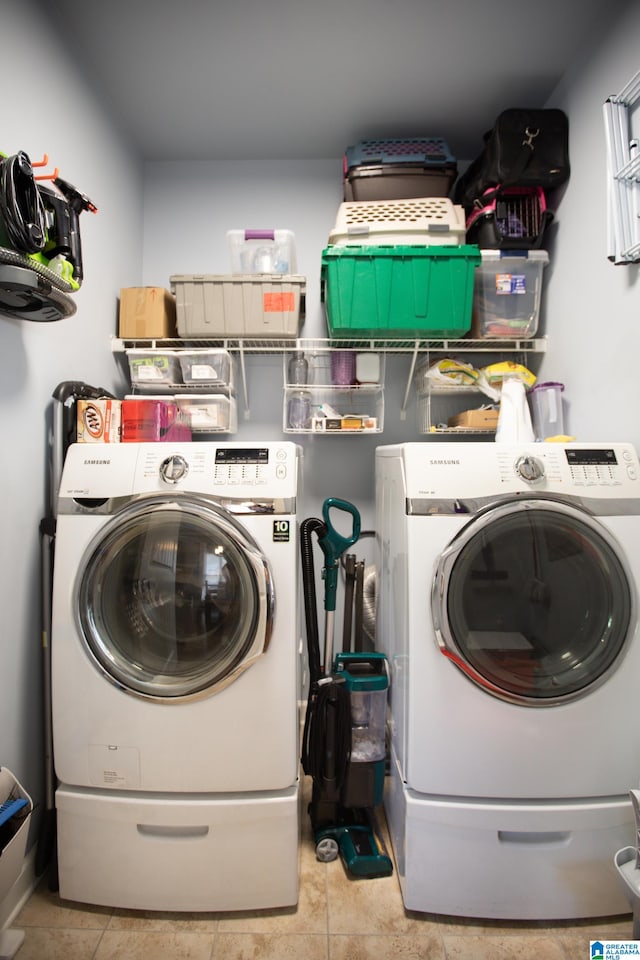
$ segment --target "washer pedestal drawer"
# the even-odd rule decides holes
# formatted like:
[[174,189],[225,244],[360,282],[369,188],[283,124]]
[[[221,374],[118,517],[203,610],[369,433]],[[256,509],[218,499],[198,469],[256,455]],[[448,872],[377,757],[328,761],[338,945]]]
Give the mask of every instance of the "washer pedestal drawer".
[[61,785],[56,792],[58,842],[59,892],[63,899],[131,909],[170,911],[217,911],[262,909],[296,905],[298,894],[299,793],[296,783],[285,791],[260,794],[181,795],[105,792]]

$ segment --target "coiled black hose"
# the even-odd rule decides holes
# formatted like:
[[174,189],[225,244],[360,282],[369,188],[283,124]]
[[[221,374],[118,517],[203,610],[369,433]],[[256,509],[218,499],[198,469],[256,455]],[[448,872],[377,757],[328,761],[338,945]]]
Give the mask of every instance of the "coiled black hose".
[[0,213],[10,242],[16,250],[25,253],[37,253],[43,251],[46,240],[46,216],[43,203],[34,177],[31,162],[27,154],[21,151],[15,155],[0,160]]

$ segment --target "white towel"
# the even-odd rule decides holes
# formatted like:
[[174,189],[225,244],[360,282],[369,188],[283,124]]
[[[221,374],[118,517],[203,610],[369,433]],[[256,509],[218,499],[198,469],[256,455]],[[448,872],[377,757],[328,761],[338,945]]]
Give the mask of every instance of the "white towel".
[[497,442],[523,442],[534,441],[535,437],[532,425],[530,412],[526,396],[525,385],[519,378],[509,377],[504,379],[502,386],[498,421],[495,438]]

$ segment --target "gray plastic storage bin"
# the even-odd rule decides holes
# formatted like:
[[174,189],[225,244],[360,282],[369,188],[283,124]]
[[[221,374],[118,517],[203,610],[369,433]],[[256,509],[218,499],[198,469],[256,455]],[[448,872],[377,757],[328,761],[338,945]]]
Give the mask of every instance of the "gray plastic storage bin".
[[304,313],[306,277],[294,275],[175,275],[170,278],[171,288],[176,295],[177,325],[179,336],[183,338],[203,338],[214,339],[222,337],[253,338],[294,338],[298,336]]

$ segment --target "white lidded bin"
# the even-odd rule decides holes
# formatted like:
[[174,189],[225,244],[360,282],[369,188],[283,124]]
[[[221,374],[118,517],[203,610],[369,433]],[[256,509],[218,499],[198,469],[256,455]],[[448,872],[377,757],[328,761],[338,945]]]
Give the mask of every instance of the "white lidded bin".
[[456,246],[465,243],[466,229],[464,209],[446,197],[426,197],[398,200],[379,200],[342,203],[339,207],[334,227],[330,233],[328,241],[330,245],[339,246],[349,245],[408,244]]
[[233,358],[227,350],[221,349],[196,349],[190,350],[178,351],[178,357],[181,367],[182,379],[185,385],[205,386],[211,389],[233,391],[235,387],[234,366]]
[[230,255],[232,274],[294,274],[297,269],[296,260],[295,237],[292,231],[283,229],[233,229],[226,232]]
[[546,250],[482,250],[480,264],[475,273],[472,313],[472,336],[479,338],[533,338],[538,330],[543,277],[543,271],[550,261]]

